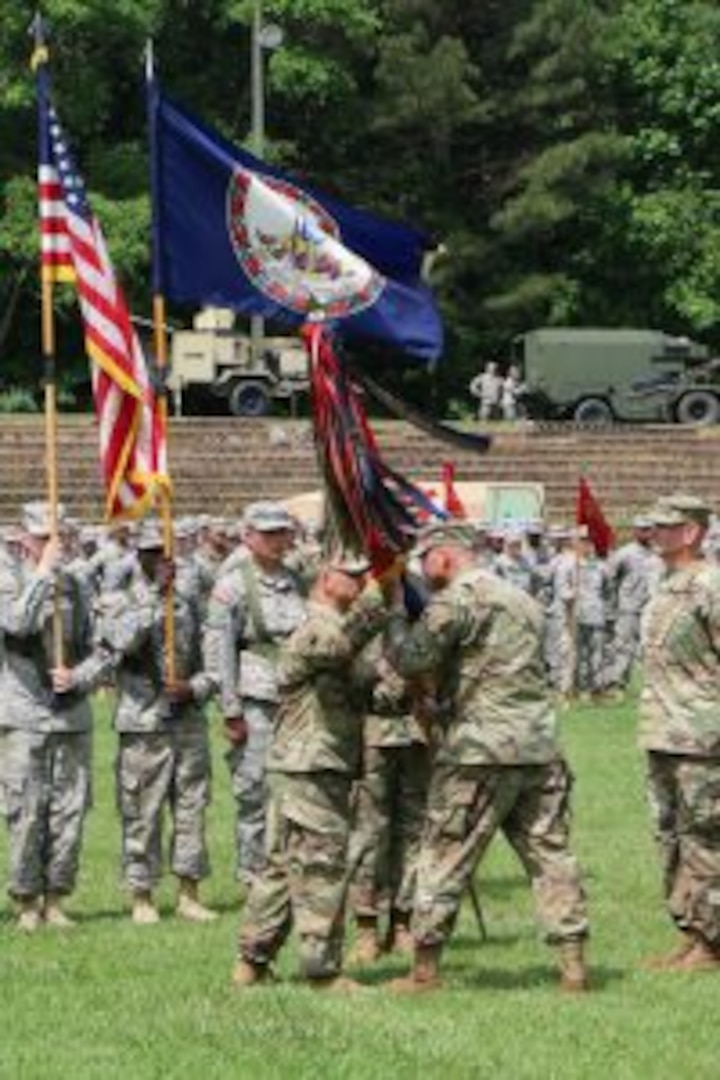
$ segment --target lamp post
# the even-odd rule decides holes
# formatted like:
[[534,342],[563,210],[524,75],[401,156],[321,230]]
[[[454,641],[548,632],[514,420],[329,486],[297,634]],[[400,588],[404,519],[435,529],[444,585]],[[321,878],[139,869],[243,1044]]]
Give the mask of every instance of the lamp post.
[[262,38],[263,28],[263,21],[262,0],[255,0],[252,17],[251,42],[251,133],[252,151],[257,157],[262,158],[264,154],[265,132],[265,76]]
[[[263,159],[265,150],[265,69],[264,51],[272,51],[282,44],[283,36],[281,28],[274,24],[265,24],[263,20],[263,9],[262,0],[255,0],[253,7],[251,35],[251,137],[252,151],[256,157]],[[261,316],[255,315],[251,317],[251,343],[253,360],[258,363],[263,348],[265,319]]]

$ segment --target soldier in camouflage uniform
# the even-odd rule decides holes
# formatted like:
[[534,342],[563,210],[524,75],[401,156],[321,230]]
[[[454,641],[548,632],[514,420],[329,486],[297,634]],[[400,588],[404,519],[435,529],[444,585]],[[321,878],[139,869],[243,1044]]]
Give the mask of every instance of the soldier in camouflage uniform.
[[593,542],[588,535],[586,527],[581,525],[577,543],[577,591],[574,616],[576,635],[575,643],[576,659],[575,688],[584,700],[600,696],[604,688],[604,658],[606,610],[606,600],[608,585],[605,561],[596,554]]
[[573,992],[587,987],[583,943],[588,931],[586,907],[578,866],[569,846],[569,802],[572,778],[556,738],[554,713],[546,692],[541,649],[543,613],[534,600],[520,590],[473,566],[470,537],[462,524],[431,527],[420,543],[424,572],[435,592],[417,623],[408,623],[399,594],[394,601],[387,633],[388,656],[405,678],[430,677],[443,697],[451,703],[444,737],[437,751],[428,799],[427,819],[419,856],[412,928],[416,948],[413,975],[394,984],[394,989],[416,991],[440,986],[439,967],[442,950],[452,931],[462,897],[495,832],[500,828],[519,856],[532,883],[537,909],[549,941],[558,947],[562,988]]
[[524,546],[524,531],[518,524],[508,526],[505,530],[503,550],[494,561],[493,570],[496,575],[532,595],[534,575],[532,565],[525,553]]
[[218,578],[220,567],[228,556],[232,546],[227,526],[223,519],[217,518],[209,518],[201,526],[198,545],[193,556],[199,575],[202,611],[205,618],[211,593]]
[[376,637],[368,646],[357,665],[367,665],[371,687],[370,703],[363,724],[363,768],[354,794],[354,815],[350,862],[357,865],[350,894],[357,930],[356,942],[347,963],[370,963],[379,957],[381,947],[378,926],[383,900],[389,906],[388,950],[407,951],[413,947],[409,929],[412,910],[417,860],[431,768],[429,724],[421,724],[413,713],[418,696],[382,657],[382,640]]
[[662,562],[653,548],[654,529],[652,521],[641,517],[634,520],[634,540],[620,548],[608,558],[608,576],[610,584],[616,595],[616,618],[614,632],[611,663],[606,678],[608,686],[620,698],[626,688],[639,650],[641,617],[644,608],[662,572]]
[[305,602],[299,580],[282,564],[293,537],[293,520],[280,504],[260,502],[249,505],[244,516],[246,556],[235,563],[233,570],[220,576],[210,596],[204,639],[205,668],[219,697],[230,747],[227,757],[237,809],[237,877],[246,887],[264,862],[264,833],[266,800],[265,763],[278,697],[276,669],[280,644],[295,630],[304,616]]
[[578,562],[575,550],[575,535],[572,529],[556,529],[555,534],[558,550],[546,568],[546,617],[544,629],[544,656],[550,684],[558,693],[561,702],[566,703],[574,693],[576,662],[576,609],[578,578]]
[[[2,799],[9,830],[10,864],[9,891],[20,907],[19,928],[30,932],[36,930],[42,921],[61,928],[72,925],[60,902],[74,890],[79,862],[84,821],[91,802],[91,711],[86,695],[107,675],[109,658],[103,651],[94,649],[87,595],[78,580],[61,567],[59,543],[50,540],[51,522],[48,503],[30,503],[24,508],[23,527],[24,560],[19,565],[4,561],[0,568],[0,627],[4,636],[4,653],[0,677],[0,777],[3,789]],[[55,638],[55,626],[61,632],[62,656]]]
[[211,694],[211,681],[202,671],[198,598],[174,591],[175,645],[175,677],[168,678],[165,619],[166,597],[175,573],[171,563],[164,558],[162,538],[156,525],[150,521],[143,523],[137,543],[139,568],[129,588],[106,598],[102,635],[115,660],[118,699],[113,723],[119,738],[116,766],[117,802],[121,818],[124,878],[132,895],[132,919],[139,924],[155,924],[160,918],[152,896],[162,871],[162,816],[168,806],[173,824],[170,865],[179,882],[177,914],[190,921],[207,922],[216,916],[198,900],[198,883],[210,872],[205,837],[205,811],[210,799],[211,766],[207,723],[201,707]]
[[300,940],[301,975],[315,987],[345,987],[352,984],[341,977],[344,907],[348,882],[347,849],[350,830],[352,782],[358,774],[362,739],[362,678],[354,696],[353,667],[357,653],[381,627],[385,617],[383,598],[375,585],[363,591],[368,564],[340,560],[324,564],[313,587],[307,617],[282,650],[279,673],[280,701],[268,762],[272,796],[268,811],[267,866],[253,880],[240,928],[239,955],[232,980],[239,987],[263,982],[273,959],[295,923]]
[[683,936],[682,945],[668,956],[649,962],[649,966],[681,971],[720,970],[720,569],[705,563],[700,551],[709,522],[710,510],[700,499],[679,493],[662,501],[653,512],[657,547],[668,570],[643,614],[643,687],[640,703],[639,745],[647,753],[647,789],[663,870],[664,891],[670,915]]

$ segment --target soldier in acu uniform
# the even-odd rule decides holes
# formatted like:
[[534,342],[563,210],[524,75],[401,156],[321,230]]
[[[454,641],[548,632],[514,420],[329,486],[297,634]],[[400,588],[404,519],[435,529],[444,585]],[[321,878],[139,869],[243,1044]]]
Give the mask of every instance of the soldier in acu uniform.
[[701,500],[681,493],[662,501],[652,514],[656,532],[656,543],[667,571],[643,614],[642,642],[644,683],[640,701],[639,745],[646,752],[648,795],[662,864],[664,889],[669,913],[683,937],[680,947],[670,955],[649,962],[649,966],[679,971],[720,970],[720,569],[704,561],[701,551],[711,512]]
[[279,646],[297,627],[304,616],[305,602],[298,578],[284,567],[284,559],[293,539],[293,520],[281,505],[269,502],[251,503],[244,516],[245,556],[219,578],[210,596],[204,640],[205,668],[219,697],[230,747],[227,757],[237,806],[237,876],[246,887],[264,863],[264,833],[266,798],[265,761],[277,705],[277,666]]
[[295,632],[282,650],[279,673],[280,701],[268,762],[272,796],[268,812],[267,866],[253,880],[240,928],[239,957],[232,980],[239,988],[265,981],[271,963],[295,922],[300,940],[300,974],[315,987],[344,988],[355,984],[341,977],[344,908],[349,872],[346,855],[351,823],[351,787],[358,773],[362,738],[362,701],[353,696],[353,665],[358,652],[384,623],[384,602],[376,585],[363,591],[368,564],[342,560],[324,564],[312,589],[307,619]]
[[[108,674],[110,658],[101,650],[94,650],[87,593],[77,579],[60,567],[59,545],[50,539],[50,511],[47,503],[27,503],[23,515],[23,562],[0,564],[0,624],[4,637],[4,655],[0,675],[0,775],[10,843],[10,892],[20,907],[19,928],[34,932],[42,921],[62,928],[72,924],[60,905],[63,898],[73,892],[78,869],[84,820],[91,801],[91,711],[86,695]],[[56,655],[56,631],[62,638],[62,662]]]
[[140,924],[157,923],[159,916],[152,893],[161,876],[162,811],[168,806],[172,819],[171,867],[179,882],[177,914],[191,921],[208,922],[216,916],[198,900],[198,883],[210,872],[205,837],[205,813],[210,797],[211,767],[207,723],[201,707],[211,694],[211,682],[202,670],[198,597],[174,591],[175,643],[175,680],[168,681],[165,621],[166,594],[173,580],[174,568],[163,556],[162,537],[155,523],[143,522],[137,542],[139,567],[129,588],[107,598],[101,636],[114,655],[118,696],[114,722],[119,739],[116,769],[118,807],[121,815],[124,877],[132,895],[132,920]]
[[588,931],[586,907],[578,866],[569,846],[569,802],[572,779],[556,738],[554,714],[545,686],[541,648],[543,615],[535,600],[516,588],[473,566],[470,537],[464,525],[433,526],[419,544],[424,574],[436,590],[417,623],[409,624],[399,594],[393,604],[387,634],[389,659],[406,678],[431,677],[450,704],[444,737],[437,752],[430,787],[426,823],[419,856],[412,930],[416,946],[413,975],[394,984],[394,989],[416,991],[440,986],[439,967],[442,950],[452,931],[462,898],[494,833],[500,828],[519,856],[532,883],[537,908],[549,942],[558,947],[562,987],[570,991],[585,990],[587,982],[583,943]]
[[639,516],[633,521],[634,539],[610,555],[608,562],[608,578],[616,597],[616,616],[611,654],[611,663],[606,678],[609,687],[618,697],[622,697],[629,681],[633,664],[638,654],[640,642],[640,627],[642,612],[660,577],[663,563],[653,548],[654,529],[652,521]]

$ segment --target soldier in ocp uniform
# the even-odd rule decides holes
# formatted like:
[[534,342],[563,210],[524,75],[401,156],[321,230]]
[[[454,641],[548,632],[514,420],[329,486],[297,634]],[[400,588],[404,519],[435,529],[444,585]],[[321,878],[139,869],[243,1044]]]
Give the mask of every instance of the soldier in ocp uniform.
[[143,522],[137,541],[138,568],[128,589],[106,597],[101,635],[113,655],[117,682],[117,704],[113,722],[119,738],[116,765],[117,803],[121,818],[123,874],[132,897],[132,919],[139,924],[153,924],[160,918],[152,895],[162,873],[162,826],[165,807],[171,814],[173,829],[170,864],[179,884],[177,914],[192,922],[208,922],[216,915],[199,901],[198,884],[210,871],[205,836],[205,812],[210,799],[211,766],[207,723],[202,707],[212,692],[211,680],[202,671],[199,599],[186,592],[174,591],[175,640],[174,645],[175,674],[169,676],[165,618],[167,594],[172,585],[175,567],[164,557],[161,533],[153,521]]
[[354,816],[350,855],[350,864],[357,864],[350,892],[350,900],[357,927],[356,941],[347,963],[362,964],[377,960],[383,944],[378,930],[384,905],[388,910],[388,931],[384,943],[388,951],[411,952],[410,921],[412,912],[417,860],[431,769],[430,725],[421,723],[414,714],[418,710],[419,690],[411,687],[387,663],[382,654],[382,641],[379,637],[372,640],[356,664],[358,675],[368,682],[369,698],[363,723],[362,771],[354,794]]
[[362,683],[354,685],[353,670],[357,653],[383,625],[385,606],[379,590],[374,585],[364,590],[369,564],[342,558],[323,564],[311,593],[307,617],[282,648],[278,677],[280,700],[268,761],[271,795],[268,811],[267,863],[253,879],[240,927],[238,960],[232,978],[238,988],[266,981],[272,961],[295,923],[299,937],[301,975],[314,987],[345,988],[353,984],[341,976],[345,899],[348,883],[347,851],[351,819],[351,788],[359,769],[362,738]]
[[664,892],[669,914],[682,936],[680,947],[670,954],[648,962],[649,967],[679,971],[720,970],[720,569],[702,559],[702,545],[710,520],[710,509],[701,499],[680,492],[660,502],[652,513],[656,542],[667,571],[645,609],[642,628],[643,682],[639,711],[639,743],[647,762],[647,791],[662,866]]
[[280,645],[303,620],[305,605],[302,587],[296,576],[283,565],[293,538],[293,520],[280,504],[259,501],[247,507],[243,520],[246,554],[219,578],[210,596],[204,638],[205,669],[212,680],[224,719],[225,733],[231,745],[227,757],[237,809],[237,877],[247,887],[264,862],[264,836],[266,797],[265,762],[278,699],[276,670]]
[[430,785],[426,823],[419,854],[412,931],[415,943],[413,975],[394,984],[394,989],[413,992],[438,987],[440,958],[477,865],[496,831],[501,829],[519,857],[531,881],[539,915],[550,943],[557,947],[563,990],[578,991],[588,987],[583,944],[589,928],[579,869],[569,844],[569,805],[572,777],[557,741],[554,712],[546,692],[541,648],[543,615],[536,601],[517,588],[473,566],[472,537],[464,525],[447,524],[430,527],[418,546],[424,573],[435,592],[416,624],[409,624],[399,592],[393,602],[387,634],[388,657],[405,678],[430,677],[450,706],[444,734],[436,756]]
[[[0,782],[4,791],[0,803],[4,808],[9,831],[10,863],[9,891],[20,907],[19,928],[30,933],[43,922],[63,928],[73,924],[60,905],[75,888],[80,856],[84,821],[91,802],[92,715],[86,695],[105,678],[109,670],[109,655],[94,645],[87,593],[78,579],[61,566],[59,544],[51,538],[51,517],[49,504],[37,501],[24,506],[22,541],[24,557],[20,563],[0,565],[0,625],[5,643],[0,678]],[[58,522],[62,522],[63,508],[58,508]]]

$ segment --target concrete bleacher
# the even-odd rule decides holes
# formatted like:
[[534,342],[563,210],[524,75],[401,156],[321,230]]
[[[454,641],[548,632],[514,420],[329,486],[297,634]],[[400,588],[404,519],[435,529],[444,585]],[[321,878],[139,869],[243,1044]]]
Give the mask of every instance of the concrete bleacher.
[[[609,516],[620,524],[645,507],[656,494],[683,487],[705,497],[720,508],[720,429],[659,426],[582,430],[567,426],[551,428],[493,425],[493,445],[486,455],[455,448],[401,422],[381,421],[372,424],[387,462],[411,479],[438,479],[443,461],[455,462],[457,480],[539,481],[545,485],[548,516],[552,521],[572,517],[578,480],[583,469]],[[183,418],[170,421],[169,452],[177,514],[204,512],[235,515],[252,499],[288,497],[318,486],[312,428],[309,421],[225,418]],[[0,523],[16,520],[23,500],[43,496],[46,484],[43,417],[0,417]],[[92,416],[64,415],[59,420],[58,451],[61,497],[74,515],[97,521],[103,516],[103,495],[99,478],[97,430]]]

